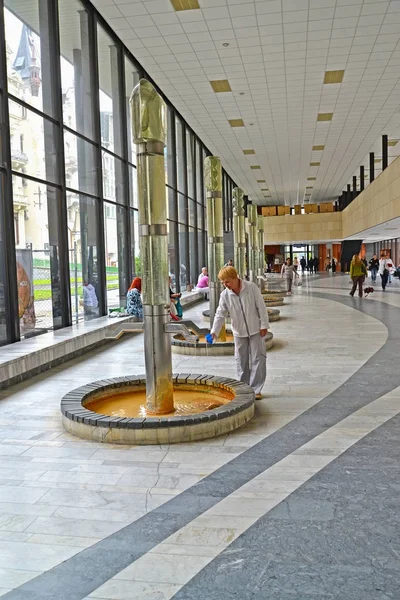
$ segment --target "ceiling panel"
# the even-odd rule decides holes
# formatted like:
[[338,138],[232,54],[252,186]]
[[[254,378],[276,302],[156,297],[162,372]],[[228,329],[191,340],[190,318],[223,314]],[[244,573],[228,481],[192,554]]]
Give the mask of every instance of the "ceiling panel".
[[[380,137],[384,132],[392,139],[400,139],[400,0],[206,0],[198,0],[199,9],[175,11],[171,0],[92,0],[120,36],[212,152],[220,155],[225,168],[255,203],[265,204],[265,197],[258,179],[265,179],[271,195],[270,204],[302,204],[309,176],[315,177],[310,202],[333,201],[364,164],[367,168],[369,152],[375,151],[377,158],[381,157]],[[227,81],[231,91],[213,91],[210,81]],[[341,83],[323,83],[336,79],[326,75],[327,71],[344,72]],[[400,153],[400,143],[389,148],[389,162]],[[332,113],[332,120],[318,120],[318,115],[327,115]],[[239,123],[242,119],[243,126],[230,127],[229,121]],[[255,155],[247,156],[245,149],[254,149]],[[320,151],[314,151],[312,146],[326,146]],[[382,164],[376,163],[377,174]]]

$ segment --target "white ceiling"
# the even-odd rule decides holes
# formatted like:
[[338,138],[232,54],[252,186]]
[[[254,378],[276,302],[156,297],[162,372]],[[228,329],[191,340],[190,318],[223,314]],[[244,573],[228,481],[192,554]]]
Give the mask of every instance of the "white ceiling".
[[[199,0],[200,10],[175,11],[170,0],[91,0],[107,21],[214,154],[219,155],[227,171],[248,194],[253,202],[264,204],[302,204],[307,184],[313,186],[311,202],[329,201],[336,198],[362,164],[368,169],[368,153],[374,150],[380,158],[380,137],[384,132],[391,138],[400,139],[400,0]],[[346,70],[342,84],[323,84],[325,70]],[[209,81],[228,79],[233,92],[214,94]],[[318,113],[334,112],[332,122],[317,122]],[[246,127],[231,128],[227,119],[241,119]],[[392,158],[400,154],[400,143],[389,150]],[[323,152],[312,152],[312,145],[326,145]],[[266,200],[261,188],[269,187],[271,198]],[[255,149],[256,155],[244,155],[242,149]],[[262,170],[251,170],[250,165],[260,165]],[[311,167],[309,162],[320,162],[320,167]],[[258,179],[265,179],[267,184],[256,183]],[[316,177],[316,181],[307,181],[307,177]],[[379,174],[381,165],[377,163],[376,168]]]
[[400,217],[396,218],[376,226],[360,232],[354,235],[347,238],[345,238],[349,240],[354,239],[361,239],[365,242],[375,242],[383,240],[388,240],[393,239],[400,238]]

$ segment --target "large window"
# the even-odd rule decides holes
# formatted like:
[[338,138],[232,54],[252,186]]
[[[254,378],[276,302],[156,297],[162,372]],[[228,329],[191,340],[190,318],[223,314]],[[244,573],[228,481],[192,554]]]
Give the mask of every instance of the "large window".
[[[106,315],[108,307],[125,306],[126,293],[132,277],[142,273],[138,225],[137,160],[130,103],[132,89],[146,74],[94,10],[80,0],[4,0],[5,31],[0,35],[1,51],[7,62],[7,73],[0,76],[0,110],[10,117],[7,122],[0,116],[0,345],[84,320],[89,320]],[[207,242],[203,162],[208,150],[167,101],[167,137],[164,155],[168,217],[168,262],[174,288],[184,292],[190,283],[196,283],[199,270],[206,262]],[[229,222],[230,210],[225,192],[225,221]],[[225,191],[231,189],[232,181],[224,176]],[[12,162],[7,161],[9,148]],[[52,22],[59,14],[59,23]]]

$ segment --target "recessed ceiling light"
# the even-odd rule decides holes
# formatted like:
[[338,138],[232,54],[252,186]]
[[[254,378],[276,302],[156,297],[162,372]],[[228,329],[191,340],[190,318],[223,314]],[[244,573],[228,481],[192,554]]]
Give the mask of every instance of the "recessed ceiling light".
[[333,116],[333,113],[319,113],[317,117],[317,121],[321,122],[322,121],[331,121]]
[[175,11],[182,11],[187,10],[200,9],[199,3],[198,0],[171,0],[171,3]]
[[228,121],[231,127],[244,127],[244,123],[242,119],[232,119]]
[[310,166],[320,166],[320,162],[310,162]]
[[306,189],[313,189],[313,186],[306,186]]
[[269,191],[268,188],[261,188],[261,191]]
[[210,81],[210,83],[215,93],[231,92],[232,90],[228,80],[213,80],[215,81]]
[[316,180],[316,177],[308,177],[307,180],[310,181]]
[[251,169],[256,170],[261,169],[260,165],[251,165]]
[[314,145],[312,148],[313,151],[323,151],[325,147],[325,145]]
[[265,180],[255,180],[259,183],[264,183],[267,181]]
[[254,155],[255,153],[254,149],[244,149],[243,152],[243,154],[248,155]]
[[324,84],[334,84],[341,83],[343,79],[344,74],[345,70],[339,70],[335,71],[326,71],[325,74],[324,80]]

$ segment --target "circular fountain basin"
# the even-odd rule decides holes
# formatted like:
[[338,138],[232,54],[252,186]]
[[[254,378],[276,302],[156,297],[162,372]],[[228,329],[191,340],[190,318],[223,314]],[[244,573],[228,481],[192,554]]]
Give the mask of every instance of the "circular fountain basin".
[[[232,333],[228,331],[226,337],[226,342],[219,341],[215,341],[211,344],[207,343],[204,336],[199,336],[199,342],[195,343],[186,341],[182,336],[178,334],[172,337],[171,342],[172,353],[192,355],[215,356],[225,356],[234,355],[234,339]],[[273,333],[269,331],[265,337],[265,344],[266,350],[272,348],[273,344]]]
[[264,294],[263,296],[266,307],[280,306],[284,304],[284,298],[282,295],[274,294]]
[[205,439],[228,433],[247,423],[254,416],[254,391],[247,385],[231,379],[208,375],[175,374],[173,377],[175,410],[172,414],[162,415],[147,414],[145,403],[145,376],[121,377],[94,382],[69,392],[61,401],[62,422],[65,429],[78,437],[98,442],[117,444],[143,444],[180,443]]
[[[269,320],[270,322],[277,321],[280,319],[280,311],[276,309],[273,309],[267,308]],[[209,324],[210,316],[210,310],[206,310],[202,312],[203,317],[205,322],[206,320]],[[229,316],[226,320],[226,324],[230,324],[230,319]]]

